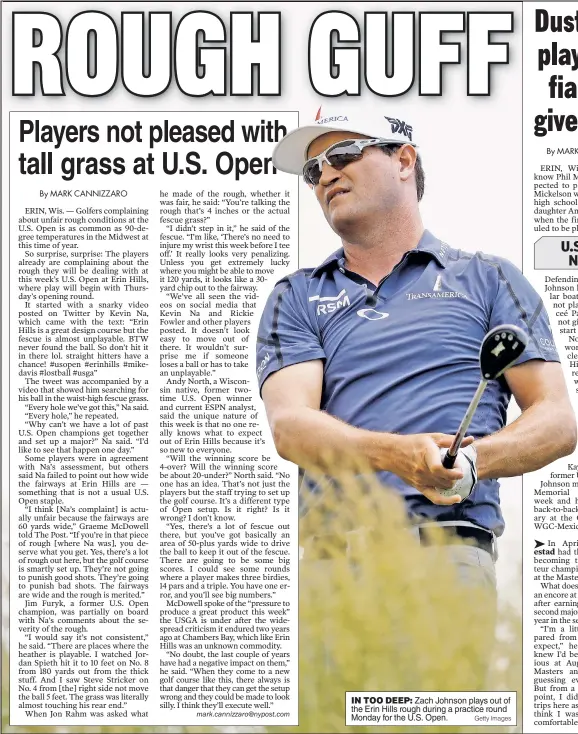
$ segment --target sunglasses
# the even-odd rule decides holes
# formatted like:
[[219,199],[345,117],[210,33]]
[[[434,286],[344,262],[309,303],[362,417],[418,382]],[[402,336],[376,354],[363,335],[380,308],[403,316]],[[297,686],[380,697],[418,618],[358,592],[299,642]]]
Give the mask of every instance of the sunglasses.
[[318,156],[308,159],[304,165],[303,170],[303,176],[305,181],[310,185],[315,186],[319,183],[321,176],[323,162],[327,162],[331,167],[337,170],[341,170],[350,163],[358,161],[362,158],[364,149],[371,146],[382,147],[399,147],[399,144],[393,143],[381,138],[373,138],[371,139],[354,139],[341,141],[329,147]]

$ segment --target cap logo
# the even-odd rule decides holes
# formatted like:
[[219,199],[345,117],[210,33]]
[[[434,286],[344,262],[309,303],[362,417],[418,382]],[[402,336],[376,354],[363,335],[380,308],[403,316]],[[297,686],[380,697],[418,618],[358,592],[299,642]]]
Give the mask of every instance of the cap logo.
[[390,123],[392,133],[398,133],[407,137],[411,142],[412,138],[413,127],[402,120],[396,118],[392,118],[384,116],[386,120]]
[[317,124],[326,124],[331,122],[342,121],[348,121],[348,116],[343,116],[337,115],[335,116],[334,116],[323,118],[316,120]]
[[320,106],[317,112],[315,119],[316,123],[320,119],[322,106]]

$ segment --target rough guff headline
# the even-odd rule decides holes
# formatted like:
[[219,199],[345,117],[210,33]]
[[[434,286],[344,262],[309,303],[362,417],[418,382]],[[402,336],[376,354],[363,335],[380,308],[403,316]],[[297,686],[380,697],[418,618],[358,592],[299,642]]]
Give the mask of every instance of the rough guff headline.
[[[281,12],[231,12],[226,18],[202,9],[175,17],[172,12],[122,12],[119,20],[102,11],[82,11],[66,22],[49,12],[13,12],[12,17],[12,92],[14,96],[78,94],[89,98],[105,95],[119,85],[135,96],[150,97],[162,94],[174,83],[186,96],[277,96],[282,94],[282,61],[285,51],[286,63],[294,62],[295,40],[284,35]],[[403,95],[416,85],[421,96],[443,94],[443,69],[452,64],[465,66],[464,92],[473,97],[490,95],[492,77],[499,72],[492,67],[509,64],[509,42],[499,35],[514,32],[513,12],[366,12],[358,19],[343,11],[327,11],[317,16],[308,29],[307,61],[310,85],[321,96],[361,95],[363,83],[371,93],[386,97]]]

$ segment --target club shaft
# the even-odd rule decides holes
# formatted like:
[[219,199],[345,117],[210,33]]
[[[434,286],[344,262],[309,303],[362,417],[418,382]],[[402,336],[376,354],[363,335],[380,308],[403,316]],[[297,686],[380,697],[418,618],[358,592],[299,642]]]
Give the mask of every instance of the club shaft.
[[443,464],[445,468],[451,468],[454,466],[456,457],[462,442],[468,429],[483,393],[488,383],[487,380],[482,379],[480,382],[464,416],[452,443],[444,459]]

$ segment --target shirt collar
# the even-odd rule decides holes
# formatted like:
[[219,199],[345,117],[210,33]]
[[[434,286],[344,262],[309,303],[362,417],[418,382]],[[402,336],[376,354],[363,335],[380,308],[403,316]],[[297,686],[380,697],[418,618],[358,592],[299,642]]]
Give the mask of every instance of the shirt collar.
[[449,246],[444,242],[435,237],[432,233],[425,229],[424,232],[416,248],[417,251],[430,253],[433,256],[441,267],[445,268],[447,264]]
[[[425,252],[433,256],[441,267],[445,268],[447,264],[449,246],[445,243],[438,239],[428,230],[425,230],[416,247],[409,251],[414,251]],[[334,267],[344,268],[345,256],[344,249],[340,248],[332,254],[318,266],[313,271],[312,275],[315,276],[324,270]]]

